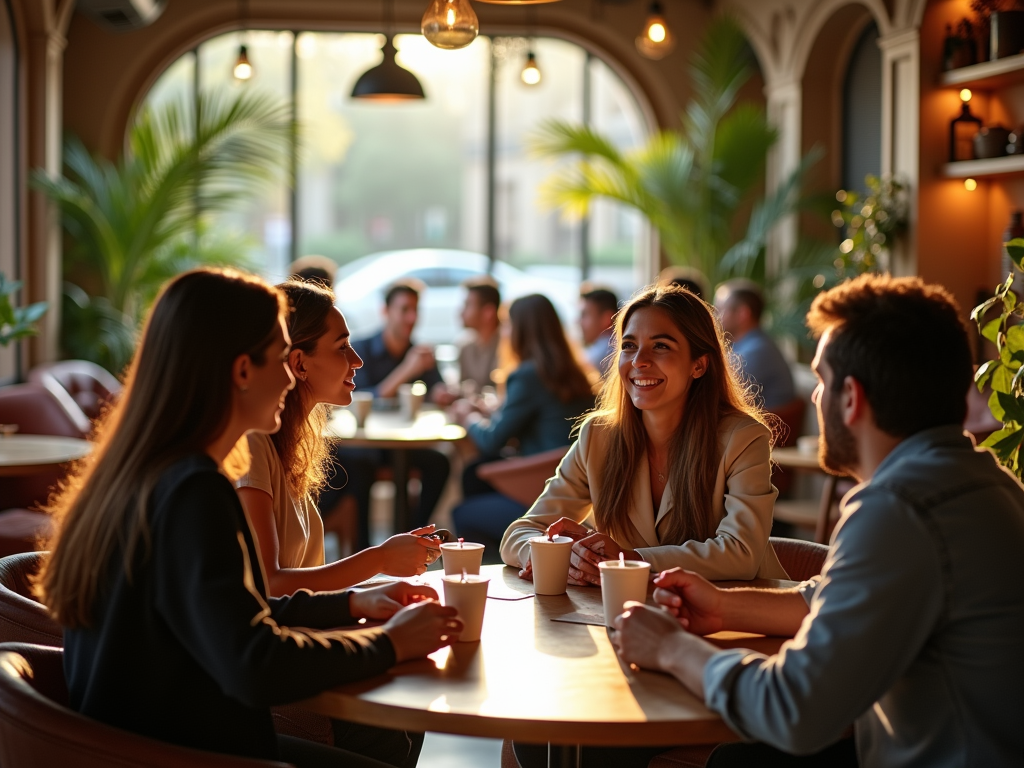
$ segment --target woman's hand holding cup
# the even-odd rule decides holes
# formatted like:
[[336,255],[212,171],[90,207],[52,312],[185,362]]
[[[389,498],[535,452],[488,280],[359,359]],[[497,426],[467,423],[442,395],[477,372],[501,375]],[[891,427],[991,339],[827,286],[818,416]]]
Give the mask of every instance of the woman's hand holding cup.
[[424,657],[438,649],[456,641],[463,627],[455,608],[442,605],[433,600],[408,606],[397,613],[383,626],[385,631],[392,643],[396,656],[396,663]]
[[435,590],[428,586],[411,584],[401,581],[377,587],[351,590],[349,601],[349,610],[353,617],[374,620],[383,620],[392,617],[405,606],[427,600],[436,600],[438,596]]
[[628,560],[638,559],[634,550],[623,549],[608,535],[598,532],[590,532],[589,535],[576,541],[573,545],[573,549],[570,561],[569,579],[571,584],[600,586],[600,572],[598,566],[600,562],[611,560],[617,560],[622,552]]

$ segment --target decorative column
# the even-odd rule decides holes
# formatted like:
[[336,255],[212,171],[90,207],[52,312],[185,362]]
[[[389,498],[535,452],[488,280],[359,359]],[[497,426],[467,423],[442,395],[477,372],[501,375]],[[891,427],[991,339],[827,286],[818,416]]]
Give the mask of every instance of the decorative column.
[[[26,139],[29,169],[44,169],[48,174],[57,175],[61,172],[62,154],[62,79],[63,57],[66,40],[62,30],[34,30],[28,39],[27,94],[28,129]],[[28,357],[29,367],[58,358],[62,288],[61,230],[58,212],[41,193],[33,191],[29,196],[26,241],[28,257],[23,274],[25,278],[26,302],[47,301],[50,307],[39,324],[39,335],[29,340]]]
[[893,32],[880,38],[878,43],[882,53],[882,143],[881,172],[902,178],[909,186],[909,204],[907,233],[902,242],[893,249],[889,269],[894,276],[916,275],[917,271],[916,240],[917,194],[919,175],[919,132],[920,98],[919,94],[920,56],[919,29],[913,28]]
[[[778,131],[778,139],[768,158],[766,173],[766,190],[770,193],[776,189],[800,163],[802,134],[802,87],[799,79],[789,77],[778,81],[769,81],[765,87],[768,120]],[[766,271],[770,277],[782,274],[786,270],[788,258],[795,248],[798,238],[798,221],[796,215],[789,215],[778,224],[769,239],[766,256]]]

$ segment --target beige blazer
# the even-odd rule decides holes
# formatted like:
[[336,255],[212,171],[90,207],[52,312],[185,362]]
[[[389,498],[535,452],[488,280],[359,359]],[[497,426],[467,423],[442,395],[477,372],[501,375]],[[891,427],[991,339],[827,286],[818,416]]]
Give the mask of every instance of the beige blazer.
[[[719,523],[714,536],[704,541],[664,541],[674,504],[670,489],[666,489],[655,515],[646,453],[641,461],[634,485],[634,501],[629,510],[629,536],[619,544],[633,549],[657,571],[680,566],[714,580],[746,580],[754,578],[788,578],[769,543],[775,498],[778,492],[771,482],[770,430],[748,416],[739,414],[723,419],[719,429],[721,458],[714,491],[714,513]],[[602,470],[607,449],[607,428],[587,422],[541,494],[525,516],[513,522],[504,535],[500,549],[504,563],[522,568],[530,557],[529,539],[563,516],[582,523],[593,515],[592,499],[598,494],[604,478]]]

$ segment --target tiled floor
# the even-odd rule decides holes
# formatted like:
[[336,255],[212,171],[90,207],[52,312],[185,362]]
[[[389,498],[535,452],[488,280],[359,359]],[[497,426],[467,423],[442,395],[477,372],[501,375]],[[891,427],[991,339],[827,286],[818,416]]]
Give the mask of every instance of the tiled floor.
[[499,768],[501,757],[501,741],[497,740],[454,736],[445,734],[427,733],[417,768]]

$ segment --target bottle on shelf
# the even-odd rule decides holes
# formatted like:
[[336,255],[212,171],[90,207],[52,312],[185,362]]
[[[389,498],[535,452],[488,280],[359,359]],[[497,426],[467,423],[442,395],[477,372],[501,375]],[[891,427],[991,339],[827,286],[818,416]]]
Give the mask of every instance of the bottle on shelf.
[[950,122],[950,161],[954,162],[975,159],[973,142],[975,137],[979,132],[982,126],[982,121],[971,113],[967,100],[962,103],[961,113]]

